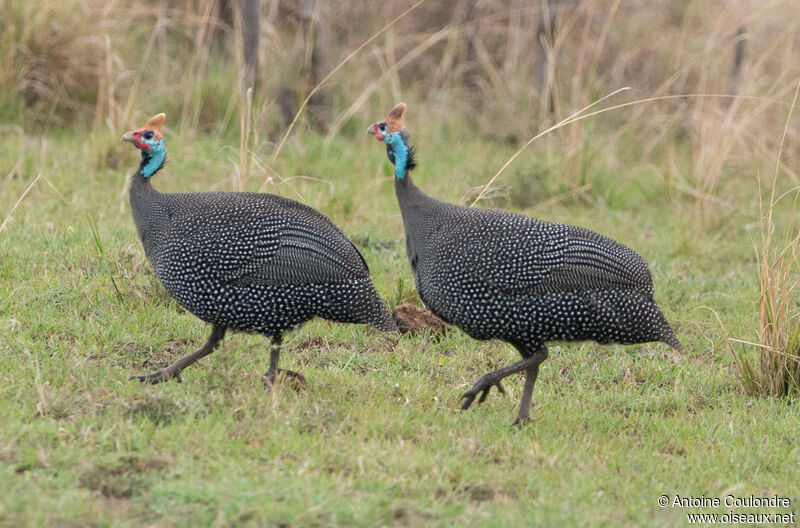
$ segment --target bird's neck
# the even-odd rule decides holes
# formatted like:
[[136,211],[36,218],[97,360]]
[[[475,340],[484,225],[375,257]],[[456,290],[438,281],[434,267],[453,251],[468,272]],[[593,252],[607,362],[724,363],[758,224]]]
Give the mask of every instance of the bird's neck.
[[[395,187],[397,199],[402,214],[406,239],[407,254],[413,271],[416,276],[418,260],[431,235],[431,229],[437,222],[434,217],[437,209],[434,204],[438,201],[419,190],[413,182],[409,172],[405,170],[402,177],[395,177]],[[397,172],[397,163],[394,168]]]
[[163,151],[156,155],[143,151],[139,170],[133,175],[130,185],[129,197],[132,211],[137,230],[149,259],[153,260],[152,249],[159,238],[162,227],[158,219],[160,216],[158,212],[162,206],[161,202],[164,196],[152,187],[150,177],[164,165],[166,155]]
[[406,172],[402,178],[395,178],[395,188],[397,197],[402,209],[404,204],[409,204],[418,200],[423,197],[428,197],[422,191],[417,188],[412,179],[410,173]]
[[412,147],[403,141],[398,140],[389,146],[388,151],[389,157],[394,166],[395,185],[398,201],[405,217],[407,207],[411,207],[424,202],[430,198],[417,188],[414,184],[411,177],[410,171],[415,165]]
[[397,181],[410,180],[410,173],[408,164],[409,150],[405,145],[401,145],[400,148],[393,149],[394,161],[394,166],[395,180]]
[[158,194],[152,186],[149,178],[164,166],[166,156],[164,150],[156,153],[142,151],[142,154],[139,168],[132,178],[130,188],[130,196],[133,203],[135,197],[140,202],[148,197],[152,197]]
[[145,179],[149,179],[165,165],[166,161],[166,152],[163,146],[159,150],[149,151],[142,150],[142,153],[140,165],[138,173]]

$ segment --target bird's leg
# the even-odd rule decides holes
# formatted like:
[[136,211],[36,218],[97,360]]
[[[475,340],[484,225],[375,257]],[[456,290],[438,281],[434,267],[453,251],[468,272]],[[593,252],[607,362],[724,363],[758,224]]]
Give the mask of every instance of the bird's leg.
[[180,375],[182,370],[194,363],[198,360],[210,354],[224,337],[226,330],[226,326],[213,325],[211,334],[206,343],[198,350],[182,358],[173,364],[163,369],[153,373],[145,375],[138,375],[128,378],[132,380],[136,379],[141,382],[155,384],[168,381],[174,378],[180,383],[182,381]]
[[282,335],[273,336],[270,354],[270,365],[269,369],[264,375],[262,379],[267,389],[271,389],[274,384],[279,373],[292,378],[292,384],[295,389],[299,389],[306,385],[306,379],[300,374],[291,370],[279,369],[278,366],[280,350],[282,343]]
[[510,375],[523,370],[528,370],[528,375],[523,392],[523,398],[522,402],[525,406],[525,412],[521,409],[518,418],[527,419],[531,395],[538,371],[538,367],[548,356],[547,348],[543,346],[529,356],[526,349],[521,349],[524,359],[512,365],[493,371],[482,376],[474,385],[472,389],[462,395],[463,402],[462,409],[466,410],[472,405],[477,395],[481,395],[477,403],[484,402],[491,388],[496,385],[499,391],[504,394],[504,390],[500,384],[501,380]]
[[278,369],[277,365],[279,361],[280,349],[282,345],[282,337],[279,333],[279,335],[272,337],[272,344],[270,352],[270,365],[268,373],[273,373],[272,375],[274,378],[274,374]]
[[516,426],[520,427],[530,420],[529,412],[533,388],[538,375],[539,367],[539,363],[526,369],[526,378],[523,389],[518,415],[512,426]]

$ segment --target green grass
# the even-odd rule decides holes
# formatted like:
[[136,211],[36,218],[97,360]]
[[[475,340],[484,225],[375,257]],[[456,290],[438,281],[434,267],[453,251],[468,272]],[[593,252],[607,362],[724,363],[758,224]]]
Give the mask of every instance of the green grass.
[[[366,328],[313,321],[287,336],[281,366],[303,372],[310,384],[301,394],[284,387],[266,393],[260,379],[268,364],[268,341],[260,336],[230,335],[217,352],[184,371],[184,382],[144,387],[127,377],[160,368],[202,345],[210,329],[170,299],[149,269],[121,189],[138,160],[130,146],[99,135],[54,133],[43,138],[7,133],[0,145],[0,179],[21,161],[21,174],[0,180],[0,222],[39,171],[70,200],[67,206],[43,179],[38,182],[0,235],[0,425],[0,525],[71,525],[514,526],[685,526],[687,510],[658,507],[659,495],[781,495],[798,502],[800,408],[791,401],[747,396],[735,375],[720,327],[708,307],[718,312],[732,337],[751,338],[757,321],[757,286],[749,227],[757,216],[754,175],[732,180],[725,192],[734,205],[723,210],[720,227],[700,233],[694,226],[689,199],[674,195],[650,170],[631,159],[610,167],[600,156],[581,169],[594,186],[582,197],[536,206],[563,191],[556,183],[559,159],[540,161],[536,145],[499,182],[515,193],[537,193],[519,200],[497,195],[494,204],[549,219],[584,225],[622,241],[646,257],[653,271],[657,297],[687,351],[678,357],[662,344],[621,347],[585,343],[553,345],[534,392],[533,425],[512,430],[523,378],[509,379],[505,398],[493,393],[485,404],[460,413],[459,397],[482,374],[518,359],[510,345],[475,341],[455,330],[439,342],[425,336],[388,339]],[[319,137],[305,132],[289,141],[276,169],[282,177],[302,175],[325,180],[295,180],[266,190],[303,200],[328,215],[360,245],[381,294],[393,304],[415,296],[385,150],[366,138],[340,138],[326,148]],[[513,152],[513,147],[480,140],[459,141],[423,131],[414,137],[420,146],[417,185],[451,202],[486,181]],[[237,139],[197,139],[188,145],[179,135],[167,137],[171,163],[154,181],[164,191],[230,189]]]

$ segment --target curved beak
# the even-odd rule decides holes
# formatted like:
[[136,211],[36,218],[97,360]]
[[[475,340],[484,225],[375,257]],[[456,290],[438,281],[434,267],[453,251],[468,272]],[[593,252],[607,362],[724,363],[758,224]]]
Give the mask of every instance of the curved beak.
[[125,141],[130,142],[135,144],[135,142],[134,138],[132,134],[133,131],[128,131],[130,132],[127,132],[122,136],[121,141]]
[[378,129],[378,124],[377,122],[371,125],[370,126],[366,131],[367,134],[374,135],[378,141],[382,141],[384,140],[384,136]]

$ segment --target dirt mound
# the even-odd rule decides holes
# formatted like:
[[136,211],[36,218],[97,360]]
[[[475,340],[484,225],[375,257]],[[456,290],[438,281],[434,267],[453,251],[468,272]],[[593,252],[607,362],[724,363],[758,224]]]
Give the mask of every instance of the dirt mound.
[[428,329],[432,335],[438,334],[443,335],[447,332],[448,326],[445,322],[426,309],[409,303],[404,303],[396,307],[391,314],[401,334],[410,333],[417,333]]

